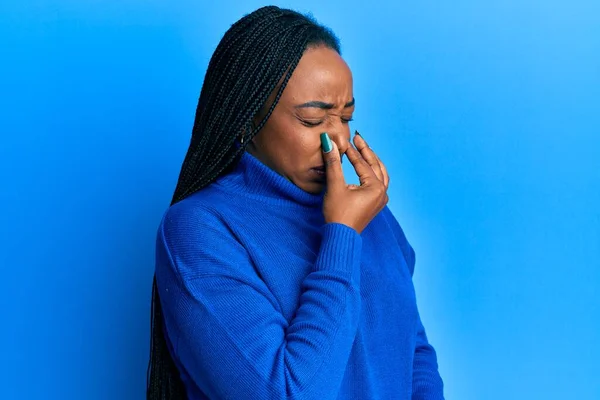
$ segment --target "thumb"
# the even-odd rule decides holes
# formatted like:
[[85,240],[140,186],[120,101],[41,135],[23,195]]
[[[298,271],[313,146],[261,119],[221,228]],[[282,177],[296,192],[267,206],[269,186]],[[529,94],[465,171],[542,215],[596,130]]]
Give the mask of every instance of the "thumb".
[[329,137],[325,132],[321,134],[321,140],[327,183],[328,187],[341,186],[345,186],[345,181],[342,168],[339,151],[337,145]]

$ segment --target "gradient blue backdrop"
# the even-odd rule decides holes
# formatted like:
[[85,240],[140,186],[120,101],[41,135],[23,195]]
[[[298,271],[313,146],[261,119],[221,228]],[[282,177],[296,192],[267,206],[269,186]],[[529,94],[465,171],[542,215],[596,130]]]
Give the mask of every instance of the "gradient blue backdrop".
[[[310,10],[341,37],[344,55],[354,72],[357,107],[354,125],[380,154],[391,174],[390,205],[417,251],[415,281],[422,318],[436,348],[448,400],[600,399],[600,296],[600,4],[596,1],[465,1],[439,2],[306,0],[277,3],[304,11]],[[85,1],[81,0],[33,1],[0,1],[1,252],[2,358],[0,376],[3,399],[143,399],[148,348],[149,301],[155,229],[171,195],[190,135],[196,103],[209,57],[229,24],[264,3],[256,1]]]

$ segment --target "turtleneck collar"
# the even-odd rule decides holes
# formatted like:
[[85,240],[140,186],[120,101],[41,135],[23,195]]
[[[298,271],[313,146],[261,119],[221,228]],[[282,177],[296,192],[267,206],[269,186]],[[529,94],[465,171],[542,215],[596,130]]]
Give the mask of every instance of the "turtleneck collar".
[[245,151],[242,155],[240,160],[234,169],[229,173],[218,178],[214,183],[219,186],[237,195],[246,195],[272,204],[285,205],[300,205],[308,207],[320,207],[323,201],[324,193],[318,194],[312,194],[303,190],[290,181],[267,166],[251,154]]

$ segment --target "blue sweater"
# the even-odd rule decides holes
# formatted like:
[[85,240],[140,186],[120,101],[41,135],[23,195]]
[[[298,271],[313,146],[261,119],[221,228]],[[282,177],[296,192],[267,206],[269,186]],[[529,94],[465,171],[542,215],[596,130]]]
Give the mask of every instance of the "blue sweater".
[[168,346],[178,368],[190,399],[319,399],[383,399],[443,399],[443,383],[438,372],[436,352],[428,342],[418,311],[412,277],[416,257],[400,226],[387,207],[375,217],[361,234],[343,224],[325,223],[322,213],[323,196],[306,193],[246,152],[235,169],[204,189],[175,204],[167,210],[157,232],[156,276],[163,313]]

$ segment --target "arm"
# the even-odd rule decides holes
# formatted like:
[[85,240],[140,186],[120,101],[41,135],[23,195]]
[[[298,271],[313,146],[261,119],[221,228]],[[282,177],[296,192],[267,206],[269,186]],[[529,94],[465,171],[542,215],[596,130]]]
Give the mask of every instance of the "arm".
[[413,389],[412,400],[443,400],[443,382],[438,371],[437,356],[435,351],[431,344],[429,344],[424,327],[419,316],[417,326],[417,339],[413,364]]
[[[443,400],[443,381],[439,373],[436,352],[432,345],[429,342],[419,314],[417,324],[417,335],[413,365],[413,400]],[[387,221],[393,231],[404,256],[412,278],[414,273],[415,261],[415,251],[407,240],[401,227],[387,206],[383,211]]]
[[322,242],[315,264],[302,283],[302,290],[296,315],[289,323],[281,314],[276,300],[256,273],[246,251],[218,218],[205,211],[195,215],[167,218],[158,240],[158,258],[166,257],[166,267],[157,268],[157,279],[168,333],[179,361],[193,380],[210,398],[301,399],[336,399],[357,329],[360,309],[360,273],[359,264],[362,239],[353,229],[341,224],[328,224],[322,227]]

